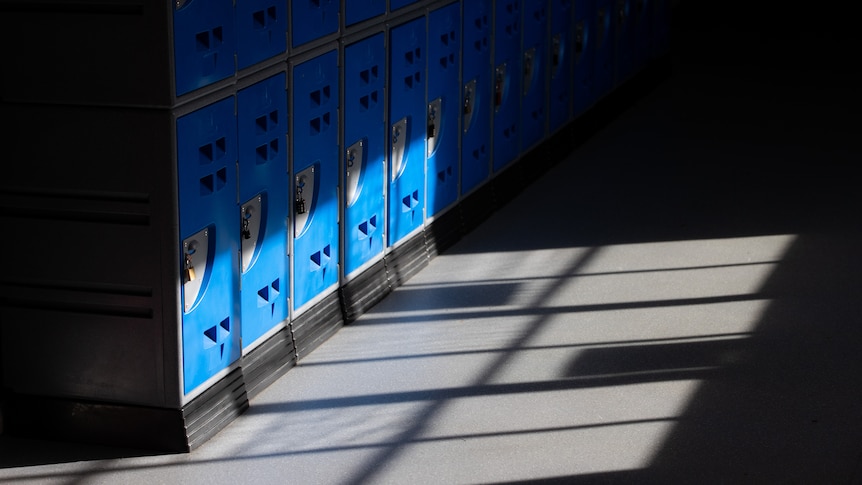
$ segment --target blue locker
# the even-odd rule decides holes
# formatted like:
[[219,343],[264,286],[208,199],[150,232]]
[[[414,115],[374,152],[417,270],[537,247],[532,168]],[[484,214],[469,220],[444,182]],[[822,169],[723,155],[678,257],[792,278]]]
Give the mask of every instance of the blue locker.
[[393,11],[407,6],[416,3],[420,0],[390,0],[390,10]]
[[180,245],[179,254],[182,271],[182,352],[184,392],[188,393],[239,358],[241,352],[238,322],[238,260],[240,226],[236,192],[237,134],[234,97],[230,97],[178,118],[176,123],[177,139],[178,182]]
[[337,32],[339,28],[339,20],[340,0],[295,0],[290,2],[291,16],[292,46],[296,47]]
[[522,31],[522,100],[520,124],[521,140],[521,152],[526,152],[544,139],[547,125],[546,95],[548,44],[548,0],[532,0],[524,2],[524,11]]
[[426,19],[422,17],[390,29],[389,128],[388,221],[387,244],[392,245],[423,225],[425,197],[425,179],[424,174],[426,126],[425,85],[426,63],[425,59]]
[[345,25],[349,26],[374,17],[385,14],[386,8],[386,0],[345,0]]
[[339,150],[338,145],[339,74],[337,51],[330,52],[293,66],[292,104],[293,174],[294,251],[291,261],[293,268],[294,310],[298,309],[338,282],[339,240],[338,217]]
[[494,111],[493,126],[493,167],[495,171],[502,169],[520,155],[520,135],[519,130],[522,70],[521,65],[521,0],[495,0],[494,34],[494,57],[493,102]]
[[596,23],[595,0],[574,0],[573,47],[574,67],[573,118],[585,112],[595,102],[595,38],[594,31]]
[[345,146],[344,171],[345,215],[344,226],[345,261],[344,275],[349,275],[366,263],[382,253],[384,245],[385,197],[385,152],[386,142],[384,109],[386,56],[383,32],[345,47],[344,52],[344,142]]
[[288,317],[287,296],[289,292],[287,245],[288,192],[287,155],[287,104],[286,75],[281,73],[237,92],[240,224],[241,318],[241,331],[243,347],[247,347]]
[[434,215],[455,202],[458,196],[459,166],[459,120],[461,111],[459,81],[461,42],[461,21],[459,4],[453,4],[430,12],[428,19],[428,63],[427,128],[426,132],[427,144],[427,197],[428,215]]
[[486,181],[490,173],[492,81],[491,56],[491,30],[492,8],[491,0],[476,0],[462,3],[463,7],[462,77],[461,164],[461,193],[466,194]]
[[234,56],[236,49],[235,14],[233,0],[188,0],[179,8],[174,10],[173,27],[174,35],[175,74],[176,94],[178,96],[235,75],[235,66]]
[[555,132],[571,119],[572,113],[573,83],[573,57],[572,52],[574,31],[573,16],[573,0],[551,0],[551,22],[549,60],[550,77],[549,86],[549,132]]
[[615,13],[616,30],[615,75],[614,86],[618,85],[630,78],[634,71],[635,67],[635,13],[633,7],[633,0],[616,0]]
[[237,3],[236,10],[237,44],[237,68],[243,69],[265,60],[286,52],[287,12],[287,4],[282,0],[245,0]]
[[617,23],[614,19],[616,12],[616,0],[597,0],[594,20],[595,24],[594,30],[596,39],[595,48],[594,95],[597,102],[612,90],[614,86],[615,54],[615,42],[616,36],[614,27]]

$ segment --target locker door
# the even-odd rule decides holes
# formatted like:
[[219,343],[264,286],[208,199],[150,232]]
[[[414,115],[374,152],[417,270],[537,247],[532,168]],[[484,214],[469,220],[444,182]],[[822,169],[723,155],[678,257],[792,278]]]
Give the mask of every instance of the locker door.
[[235,13],[232,0],[194,0],[182,2],[180,8],[175,9],[173,17],[176,96],[185,94],[202,87],[227,78],[235,74],[234,54],[236,50]]
[[551,21],[549,56],[550,85],[548,98],[549,133],[555,132],[571,119],[572,111],[572,101],[574,88],[573,75],[573,36],[574,32],[573,13],[573,0],[551,0]]
[[374,17],[385,14],[386,8],[386,0],[345,0],[345,25],[349,26]]
[[573,47],[572,45],[574,68],[573,117],[576,117],[586,111],[595,102],[595,73],[596,69],[595,54],[596,37],[595,33],[596,21],[595,0],[574,0]]
[[337,285],[339,244],[338,221],[338,184],[339,180],[338,115],[339,101],[338,56],[336,51],[331,51],[293,66],[292,102],[289,107],[292,111],[293,167],[292,181],[294,193],[293,198],[294,249],[292,259],[293,271],[294,311]]
[[461,193],[466,194],[486,181],[490,173],[492,88],[491,49],[491,36],[492,5],[491,0],[477,0],[463,3],[462,83],[461,160]]
[[242,348],[247,349],[261,337],[288,317],[287,294],[289,296],[287,244],[288,203],[287,144],[287,104],[286,75],[281,73],[241,90],[237,93],[239,170],[241,303]]
[[614,86],[615,48],[616,35],[615,28],[617,24],[615,20],[616,14],[616,0],[597,0],[594,20],[595,24],[594,29],[596,39],[595,50],[594,95],[597,102],[612,90]]
[[496,0],[494,20],[494,52],[493,107],[494,111],[493,126],[493,167],[496,172],[503,168],[520,155],[520,134],[519,129],[522,70],[521,63],[521,0]]
[[237,53],[237,68],[243,69],[282,53],[286,52],[287,14],[287,5],[284,1],[276,0],[247,0],[236,3]]
[[386,55],[383,32],[344,47],[344,92],[344,169],[345,219],[344,226],[345,262],[345,275],[349,275],[374,258],[382,255],[385,211],[385,149],[386,143],[384,109]]
[[459,75],[461,44],[461,32],[460,5],[452,4],[429,13],[427,123],[426,137],[427,141],[427,173],[428,215],[434,215],[455,202],[458,196],[459,166],[459,121],[461,110],[459,99]]
[[426,19],[422,17],[390,29],[389,128],[388,219],[387,242],[390,247],[422,225],[424,221],[425,187],[424,167],[425,157],[426,116],[425,95],[426,56],[425,45],[426,31]]
[[180,237],[178,254],[183,274],[178,277],[182,284],[182,355],[184,390],[186,394],[228,366],[240,356],[240,334],[238,326],[238,290],[239,212],[236,202],[237,125],[234,112],[235,100],[231,96],[177,119],[179,217]]
[[548,0],[532,0],[524,3],[523,25],[522,32],[522,80],[521,85],[522,100],[520,124],[521,128],[521,151],[526,152],[544,139],[547,122],[546,97],[547,88],[548,27],[548,14],[549,4]]
[[337,32],[339,28],[339,22],[340,0],[294,0],[290,2],[291,14],[292,47],[297,47]]

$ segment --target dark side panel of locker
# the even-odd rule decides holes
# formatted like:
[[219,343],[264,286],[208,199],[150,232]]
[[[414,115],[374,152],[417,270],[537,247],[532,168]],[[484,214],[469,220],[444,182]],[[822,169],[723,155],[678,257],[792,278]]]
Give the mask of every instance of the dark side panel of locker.
[[171,331],[177,327],[170,310],[176,303],[173,291],[161,292],[162,271],[177,271],[178,263],[164,261],[159,249],[165,246],[172,220],[159,213],[174,193],[170,175],[173,161],[170,116],[162,112],[63,106],[4,104],[3,113],[16,122],[6,124],[4,159],[26,162],[6,164],[0,184],[0,223],[10,230],[0,243],[3,270],[0,279],[0,313],[4,384],[15,393],[61,397],[88,396],[92,399],[156,406],[168,406],[177,387],[178,360],[171,354]]
[[174,83],[171,62],[174,39],[168,21],[171,14],[169,3],[156,0],[124,5],[103,2],[99,5],[61,5],[61,1],[48,6],[45,2],[27,2],[3,0],[0,4],[0,41],[5,46],[16,46],[4,50],[4,74],[1,79],[0,98],[7,101],[115,105],[170,106],[174,99]]

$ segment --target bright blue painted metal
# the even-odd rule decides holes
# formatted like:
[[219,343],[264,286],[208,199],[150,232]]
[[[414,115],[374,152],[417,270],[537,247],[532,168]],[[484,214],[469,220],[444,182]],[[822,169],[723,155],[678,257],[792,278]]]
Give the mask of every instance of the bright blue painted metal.
[[493,170],[498,171],[517,158],[520,153],[520,107],[522,74],[521,57],[522,0],[495,0],[494,41],[493,106],[494,111],[493,132]]
[[462,83],[462,104],[461,193],[466,194],[486,181],[490,173],[491,139],[491,116],[493,100],[492,93],[491,40],[492,0],[475,0],[463,2]]
[[220,80],[233,76],[235,72],[234,54],[236,50],[235,14],[232,0],[190,0],[174,12],[173,29],[174,33],[175,75],[176,95],[182,95]]
[[[189,248],[182,243],[197,235],[197,242],[203,246],[197,249],[206,255],[206,259],[195,263],[192,277],[183,277],[182,348],[184,391],[188,393],[226,367],[240,356],[240,333],[238,329],[238,266],[239,212],[236,202],[237,125],[234,112],[235,100],[230,97],[179,118],[176,123],[178,154],[180,257],[181,266],[185,268],[186,254],[194,253],[195,247]],[[186,287],[199,284],[201,289],[193,299]]]
[[338,116],[339,101],[338,56],[335,50],[293,66],[292,102],[290,106],[293,120],[293,168],[294,199],[305,198],[304,211],[294,207],[294,251],[292,259],[294,279],[294,309],[298,309],[338,282],[339,239],[338,224],[338,193],[339,173]]
[[237,95],[238,129],[239,187],[241,237],[241,322],[243,347],[247,347],[288,317],[287,297],[289,290],[287,243],[286,237],[288,212],[287,133],[288,116],[287,109],[286,75],[282,73],[240,90]]
[[388,221],[387,244],[392,246],[424,223],[425,185],[424,169],[425,155],[426,117],[425,95],[426,77],[426,19],[422,17],[390,29],[389,119]]
[[461,48],[461,28],[460,5],[453,4],[430,12],[428,18],[428,82],[427,103],[428,115],[426,135],[427,139],[427,204],[429,216],[436,214],[456,201],[458,196],[459,166],[459,124],[462,108],[460,104],[459,75]]
[[287,46],[286,36],[287,28],[287,4],[282,0],[245,0],[236,3],[237,53],[237,68],[243,69],[265,60],[284,53]]
[[386,140],[384,107],[386,56],[383,32],[344,47],[344,84],[344,173],[345,213],[344,229],[345,259],[345,275],[350,275],[370,260],[382,254],[385,214],[385,160]]

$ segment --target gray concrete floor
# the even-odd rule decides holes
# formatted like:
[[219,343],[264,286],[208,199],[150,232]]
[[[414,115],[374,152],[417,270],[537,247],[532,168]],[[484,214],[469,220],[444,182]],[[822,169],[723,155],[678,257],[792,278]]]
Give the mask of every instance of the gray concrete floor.
[[[342,330],[251,402],[250,410],[192,454],[169,455],[0,437],[0,481],[14,483],[291,483],[314,484],[407,483],[862,483],[862,266],[859,203],[858,76],[850,71],[843,31],[827,29],[815,39],[789,22],[767,37],[757,26],[763,12],[739,23],[732,15],[683,4],[679,20],[691,27],[677,30],[673,75],[522,194],[355,323]],[[804,11],[793,20],[810,20]]]

